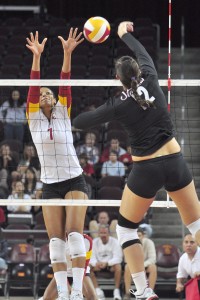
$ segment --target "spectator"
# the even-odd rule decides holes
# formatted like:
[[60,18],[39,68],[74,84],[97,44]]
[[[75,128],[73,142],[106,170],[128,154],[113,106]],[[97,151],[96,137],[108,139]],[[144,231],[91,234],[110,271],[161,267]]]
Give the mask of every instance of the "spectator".
[[[24,185],[21,181],[17,181],[13,183],[12,188],[12,193],[13,194],[9,195],[8,199],[31,199],[31,196],[27,194],[24,193]],[[30,212],[32,207],[28,205],[21,205],[17,206],[13,205],[8,205],[7,208],[8,211],[11,212],[15,213],[17,212],[24,213],[28,213]]]
[[145,214],[143,219],[140,223],[139,228],[142,228],[143,232],[144,230],[145,237],[150,238],[152,235],[153,231],[152,227],[149,223],[149,219],[152,218],[152,208],[149,208],[147,212]]
[[4,239],[2,235],[2,230],[0,226],[0,269],[5,269],[6,271],[7,267],[7,263],[6,262],[8,258],[8,245],[7,240]]
[[121,176],[121,177],[125,176],[125,167],[123,163],[118,161],[118,159],[117,152],[112,150],[110,153],[109,158],[109,160],[104,162],[102,166],[101,175],[102,177],[109,176]]
[[178,292],[180,292],[184,290],[184,283],[187,281],[188,277],[193,278],[200,276],[200,249],[197,244],[197,243],[191,234],[187,234],[184,238],[183,241],[183,248],[184,254],[180,257],[178,267],[176,290]]
[[131,151],[131,147],[129,144],[127,147],[127,152],[126,152],[118,157],[118,160],[122,162],[127,167],[129,166],[133,163],[132,158]]
[[88,163],[88,158],[86,153],[81,153],[79,156],[79,162],[83,170],[83,174],[89,176],[93,175],[95,172],[92,164]]
[[85,136],[85,143],[81,145],[77,146],[76,151],[78,156],[83,153],[84,153],[87,155],[88,159],[88,163],[92,165],[98,163],[99,159],[99,150],[97,146],[95,146],[96,141],[96,137],[95,133],[91,132],[87,132]]
[[[138,236],[141,242],[143,247],[144,257],[144,264],[145,270],[148,275],[148,279],[149,285],[150,288],[154,289],[157,278],[157,274],[156,257],[156,251],[154,242],[150,239],[146,237],[145,238],[145,233],[143,229],[142,228],[138,228]],[[125,290],[125,294],[124,299],[126,299],[126,300],[131,298],[129,291],[131,286],[131,275],[127,263],[125,266],[124,276]]]
[[14,171],[8,176],[7,181],[7,183],[9,191],[12,192],[12,187],[14,184],[15,183],[18,181],[21,181],[22,179],[22,174],[18,171]]
[[[31,198],[34,199],[41,199],[42,197],[42,189],[43,185],[42,182],[37,180],[35,169],[29,166],[25,172],[23,181],[24,183],[24,193],[30,195]],[[40,206],[34,206],[33,210],[35,214],[38,210],[39,210]]]
[[[26,171],[25,170],[24,183],[24,193],[30,195],[32,199],[36,198],[36,192],[39,190],[42,194],[42,182],[38,181],[37,180],[36,174],[34,169],[32,167],[28,167]],[[37,194],[38,196],[40,195],[38,194]]]
[[4,125],[4,138],[7,139],[15,139],[22,142],[23,144],[24,135],[25,125],[27,122],[25,113],[26,107],[26,105],[24,101],[21,97],[20,92],[18,89],[14,89],[11,93],[9,100],[4,102],[1,107],[1,114],[3,119]]
[[16,170],[17,166],[17,160],[13,153],[12,152],[9,145],[7,144],[3,144],[0,148],[0,170],[5,170],[4,176],[8,176],[7,177],[11,174],[11,172]]
[[23,157],[19,163],[18,168],[21,174],[24,174],[27,168],[30,167],[34,168],[36,175],[39,180],[40,176],[40,165],[36,150],[33,144],[26,144],[24,148]]
[[121,265],[123,256],[121,247],[116,239],[110,236],[109,229],[108,225],[103,225],[103,224],[99,226],[99,237],[95,238],[93,242],[93,251],[92,256],[90,261],[91,271],[91,277],[99,299],[104,299],[104,294],[103,290],[99,288],[95,273],[102,272],[110,272],[114,273],[115,287],[113,294],[114,298],[119,300],[121,299],[120,292],[121,271]]
[[117,220],[112,220],[110,223],[110,218],[108,212],[104,211],[100,211],[97,216],[97,220],[91,220],[89,224],[89,228],[90,234],[91,235],[93,239],[94,238],[98,237],[99,226],[102,225],[108,225],[109,227],[109,231],[111,236],[116,237],[116,230]]
[[120,148],[120,143],[118,139],[117,138],[113,138],[112,140],[111,138],[110,144],[109,146],[105,148],[100,158],[100,162],[102,163],[108,160],[110,155],[111,150],[112,151],[115,151],[117,154],[119,160],[121,156],[126,154],[126,150],[121,147]]

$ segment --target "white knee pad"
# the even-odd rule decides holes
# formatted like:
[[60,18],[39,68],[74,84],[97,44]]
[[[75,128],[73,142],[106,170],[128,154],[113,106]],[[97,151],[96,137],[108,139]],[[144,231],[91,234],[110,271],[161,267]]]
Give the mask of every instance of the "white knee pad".
[[125,249],[127,247],[136,243],[141,243],[138,237],[137,230],[138,229],[134,229],[123,227],[117,224],[116,229],[118,240],[123,249]]
[[55,237],[55,238],[50,239],[49,247],[51,263],[66,263],[66,246],[65,241],[64,241],[60,239]]
[[68,241],[69,245],[70,253],[72,260],[73,258],[82,257],[86,257],[86,253],[84,240],[83,235],[77,232],[70,232],[68,236]]
[[194,239],[197,232],[198,231],[200,230],[200,219],[199,219],[194,222],[188,225],[187,226],[188,230],[189,230],[193,237]]

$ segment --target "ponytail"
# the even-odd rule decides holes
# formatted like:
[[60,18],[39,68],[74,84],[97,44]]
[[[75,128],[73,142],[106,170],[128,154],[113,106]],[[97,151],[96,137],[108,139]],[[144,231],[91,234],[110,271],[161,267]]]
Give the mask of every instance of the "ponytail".
[[132,90],[133,96],[135,100],[139,105],[141,107],[146,109],[152,107],[156,108],[155,107],[155,106],[154,102],[152,102],[148,100],[146,100],[140,97],[137,92],[138,83],[139,83],[141,79],[140,77],[139,82],[138,81],[135,77],[132,77],[131,80],[131,87],[130,87]]
[[137,92],[138,84],[140,83],[141,79],[141,73],[139,67],[137,63],[132,57],[128,56],[123,56],[116,61],[115,66],[116,73],[125,88],[133,90],[132,91],[133,97],[138,104],[138,105],[144,109],[151,108],[149,107],[154,107],[155,109],[155,105],[152,101],[146,100],[140,97]]

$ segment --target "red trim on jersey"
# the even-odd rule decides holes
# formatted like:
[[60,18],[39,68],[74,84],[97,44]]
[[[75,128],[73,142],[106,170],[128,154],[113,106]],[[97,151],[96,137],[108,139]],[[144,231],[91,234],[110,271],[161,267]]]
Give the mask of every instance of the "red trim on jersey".
[[[33,103],[35,104],[39,102],[40,92],[40,87],[38,86],[30,86],[29,88],[27,100],[27,108],[26,110],[28,115],[29,113],[29,103]],[[30,77],[30,79],[40,79],[40,71],[35,71],[31,70]]]
[[[72,102],[71,91],[71,87],[69,86],[60,86],[59,89],[59,96],[64,97],[68,98],[67,99],[67,108],[69,108],[70,107]],[[61,70],[60,79],[70,79],[70,74],[71,76],[70,72],[66,73],[62,71]]]

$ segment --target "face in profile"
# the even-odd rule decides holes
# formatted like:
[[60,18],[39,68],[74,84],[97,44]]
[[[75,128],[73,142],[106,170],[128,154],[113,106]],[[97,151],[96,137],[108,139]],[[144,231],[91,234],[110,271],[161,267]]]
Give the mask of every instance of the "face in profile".
[[41,109],[49,107],[52,108],[55,106],[56,102],[56,100],[53,93],[50,89],[46,87],[42,87],[41,89],[40,87],[40,93],[39,104]]

